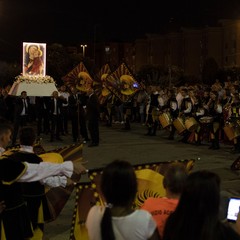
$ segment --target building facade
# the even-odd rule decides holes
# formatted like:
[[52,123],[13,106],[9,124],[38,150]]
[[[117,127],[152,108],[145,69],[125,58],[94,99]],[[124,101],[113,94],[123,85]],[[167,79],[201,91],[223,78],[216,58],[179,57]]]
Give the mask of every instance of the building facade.
[[137,73],[142,67],[147,65],[160,66],[164,68],[168,68],[172,66],[176,66],[183,70],[185,76],[190,76],[201,77],[203,69],[208,60],[210,59],[215,62],[219,69],[230,67],[240,67],[240,19],[238,20],[220,20],[218,26],[214,27],[194,28],[182,28],[178,31],[164,34],[146,34],[144,38],[137,39],[133,42],[117,43],[119,42],[97,43],[94,47],[94,55],[89,51],[90,55],[87,57],[94,58],[94,63],[100,67],[107,63],[109,63],[113,68],[117,67],[124,61],[134,73]]

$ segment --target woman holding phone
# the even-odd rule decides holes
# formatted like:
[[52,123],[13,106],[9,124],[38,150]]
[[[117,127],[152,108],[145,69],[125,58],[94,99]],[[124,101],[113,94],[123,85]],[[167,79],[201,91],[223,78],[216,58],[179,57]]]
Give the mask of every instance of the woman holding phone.
[[240,239],[240,224],[239,213],[234,229],[227,223],[222,222],[219,217],[220,195],[220,179],[218,175],[212,172],[206,170],[202,170],[191,173],[188,177],[183,191],[176,209],[168,218],[165,227],[163,235],[163,240],[177,240],[181,239],[188,240],[236,240]]

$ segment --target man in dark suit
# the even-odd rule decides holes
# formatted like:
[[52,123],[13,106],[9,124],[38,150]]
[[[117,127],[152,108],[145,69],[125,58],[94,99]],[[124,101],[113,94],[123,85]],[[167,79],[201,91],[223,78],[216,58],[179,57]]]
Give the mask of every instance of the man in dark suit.
[[90,135],[91,139],[91,143],[87,146],[91,147],[98,146],[99,144],[99,126],[100,110],[99,101],[97,96],[94,91],[93,86],[88,90],[88,92],[87,93],[89,97],[87,101],[86,107],[87,115],[86,113],[88,124],[88,128]]
[[8,107],[7,102],[8,94],[6,90],[5,89],[1,89],[3,90],[0,90],[0,117],[6,119],[7,119],[8,111]]
[[37,136],[40,136],[41,132],[42,133],[48,134],[50,131],[50,120],[49,111],[50,97],[36,97],[36,106],[37,112],[36,110],[37,124]]
[[15,145],[18,133],[19,127],[27,126],[29,107],[30,105],[30,101],[27,95],[27,93],[26,91],[22,91],[20,97],[17,97],[15,102],[14,113],[14,127],[13,132],[12,145]]
[[85,142],[89,140],[88,135],[88,133],[86,125],[86,115],[85,111],[86,105],[85,101],[84,96],[77,91],[76,87],[72,87],[71,89],[71,93],[68,99],[69,114],[70,120],[71,118],[72,129],[72,133],[73,141],[76,142],[78,141],[80,137],[79,134],[83,138],[83,142]]
[[60,134],[61,124],[62,105],[63,103],[67,103],[67,101],[64,97],[60,96],[59,95],[58,91],[54,91],[50,100],[50,105],[49,103],[50,109],[51,128],[51,136],[50,141],[52,142],[54,141],[54,137],[56,137],[56,140],[62,141],[62,140],[59,135]]

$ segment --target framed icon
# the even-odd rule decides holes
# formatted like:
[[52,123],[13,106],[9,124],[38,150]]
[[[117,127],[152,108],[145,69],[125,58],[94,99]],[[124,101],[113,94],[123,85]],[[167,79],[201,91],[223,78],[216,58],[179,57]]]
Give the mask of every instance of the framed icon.
[[39,43],[23,42],[23,69],[22,71],[24,76],[27,75],[36,75],[45,76],[46,74],[46,44],[44,43]]

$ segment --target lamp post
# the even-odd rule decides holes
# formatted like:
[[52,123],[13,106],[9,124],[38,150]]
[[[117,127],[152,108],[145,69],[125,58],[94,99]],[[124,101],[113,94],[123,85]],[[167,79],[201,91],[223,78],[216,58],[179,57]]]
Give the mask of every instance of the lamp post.
[[105,46],[105,53],[106,57],[105,61],[108,62],[109,62],[110,46],[109,48],[109,46]]
[[85,47],[86,49],[87,45],[81,45],[81,46],[83,49],[83,59],[85,56]]

